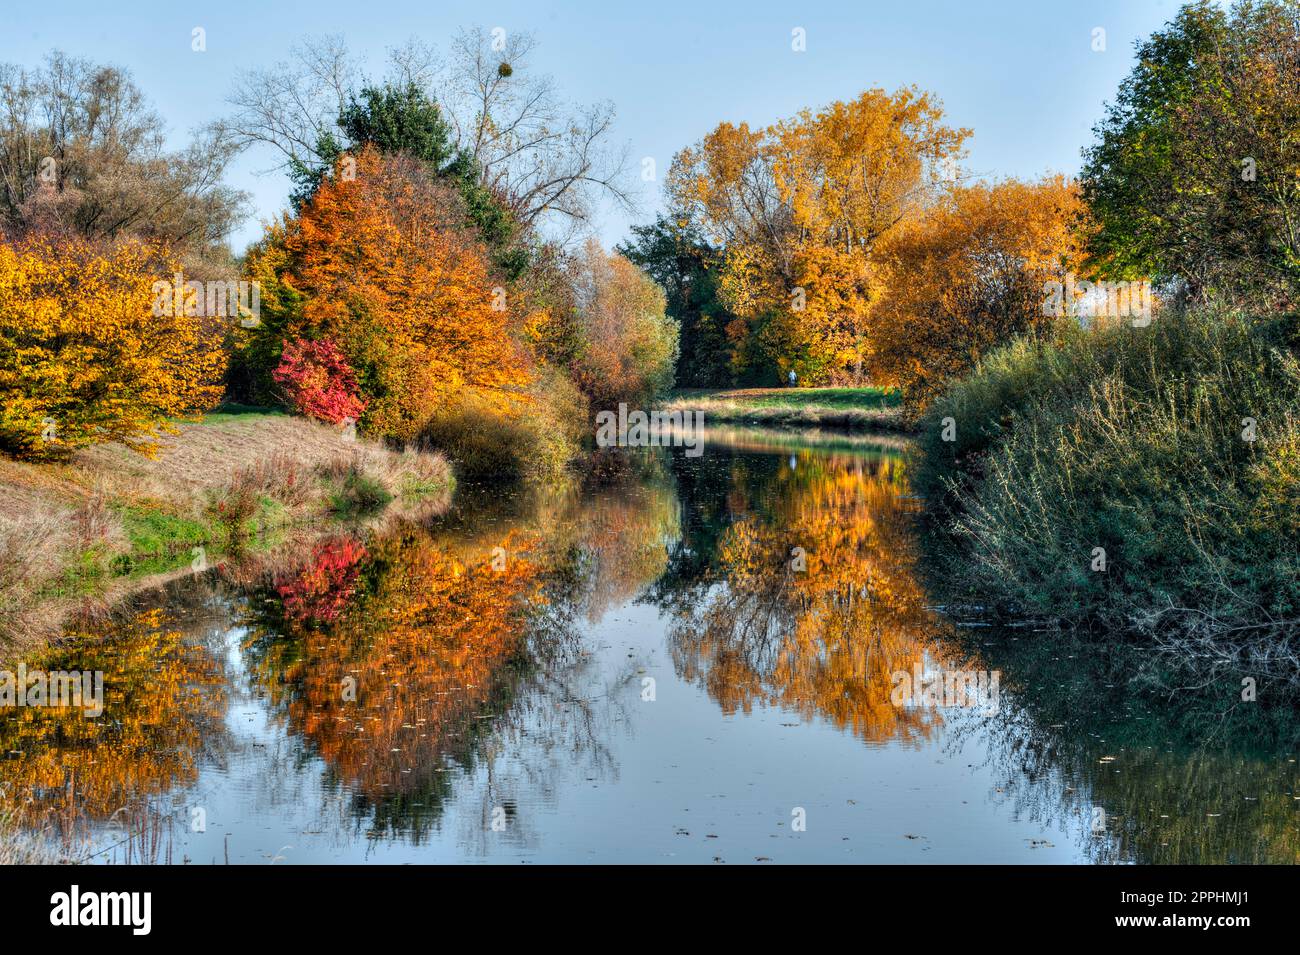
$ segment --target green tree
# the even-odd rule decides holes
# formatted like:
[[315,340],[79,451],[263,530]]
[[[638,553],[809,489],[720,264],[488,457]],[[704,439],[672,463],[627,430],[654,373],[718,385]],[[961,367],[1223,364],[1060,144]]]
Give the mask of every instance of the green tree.
[[352,95],[338,117],[339,137],[331,131],[318,135],[315,152],[322,162],[309,164],[296,158],[290,160],[290,175],[296,185],[291,198],[298,209],[316,193],[316,188],[344,153],[356,152],[369,143],[384,155],[407,154],[425,163],[432,177],[452,183],[464,200],[466,216],[488,247],[495,266],[510,280],[517,279],[528,265],[527,251],[518,243],[519,227],[509,210],[481,181],[479,167],[468,152],[456,147],[452,130],[438,105],[414,83],[364,87],[358,95]]
[[1300,282],[1300,44],[1300,4],[1293,0],[1243,0],[1227,11],[1205,0],[1184,6],[1166,27],[1138,46],[1137,62],[1096,131],[1097,141],[1085,154],[1083,192],[1099,224],[1089,249],[1100,271],[1116,278],[1147,278],[1180,282],[1194,298],[1211,291],[1294,301]]
[[720,265],[720,254],[706,240],[700,230],[681,217],[660,214],[652,224],[632,227],[633,239],[618,246],[617,251],[655,280],[665,290],[668,315],[680,324],[680,347],[675,376],[677,384],[688,387],[730,387],[734,382],[731,360],[732,347],[727,335],[727,327],[735,318],[722,303],[718,293],[717,270]]

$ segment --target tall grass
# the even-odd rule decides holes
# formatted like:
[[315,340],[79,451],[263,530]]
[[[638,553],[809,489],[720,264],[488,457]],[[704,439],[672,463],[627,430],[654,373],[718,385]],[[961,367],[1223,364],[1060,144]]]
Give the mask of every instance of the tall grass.
[[1258,322],[1241,315],[1203,309],[1168,312],[1147,329],[1116,325],[1092,331],[1065,331],[1052,343],[1019,342],[988,357],[974,375],[951,388],[923,417],[912,486],[927,500],[931,548],[941,573],[960,597],[1079,626],[1092,625],[1142,634],[1190,658],[1241,661],[1279,671],[1300,672],[1300,360],[1300,330],[1295,316]]
[[25,829],[11,810],[0,809],[0,866],[19,865],[47,865],[68,863],[73,861],[46,837],[44,833],[34,833]]

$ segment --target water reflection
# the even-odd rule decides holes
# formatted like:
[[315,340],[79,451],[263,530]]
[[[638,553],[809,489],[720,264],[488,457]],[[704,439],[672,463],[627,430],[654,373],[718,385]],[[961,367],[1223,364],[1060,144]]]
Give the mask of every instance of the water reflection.
[[112,835],[138,840],[155,821],[155,801],[196,781],[200,765],[219,753],[225,742],[226,675],[218,661],[171,626],[163,609],[132,611],[112,630],[67,633],[64,644],[29,661],[29,671],[104,672],[104,712],[92,719],[78,709],[21,707],[0,719],[0,790],[6,810],[32,825],[47,829],[61,845],[82,852],[81,838],[89,827],[102,826]]
[[[1062,819],[1077,820],[1088,830],[1080,842],[1088,861],[1203,864],[1293,864],[1300,860],[1300,777],[1295,756],[1300,728],[1292,702],[1277,687],[1261,686],[1262,697],[1275,696],[1273,705],[1242,702],[1241,675],[1224,674],[1204,685],[1185,672],[1169,670],[1139,648],[1082,641],[1065,635],[999,633],[981,642],[979,652],[1011,677],[1015,706],[1004,708],[998,718],[965,730],[979,733],[1000,778],[998,797],[1018,810],[1059,828]],[[1039,785],[1043,780],[1060,780],[1060,785]]]
[[418,528],[372,540],[368,548],[346,539],[320,545],[303,567],[276,574],[270,586],[254,590],[239,623],[248,630],[244,645],[252,676],[293,736],[302,738],[325,762],[337,782],[353,793],[355,813],[368,820],[369,832],[403,831],[418,839],[446,796],[446,760],[469,766],[493,719],[507,710],[523,667],[523,621],[529,602],[537,597],[537,567],[528,551],[533,542],[511,533],[499,538],[499,560],[477,548],[450,548]]
[[916,556],[910,531],[911,519],[899,460],[805,453],[794,467],[780,468],[780,457],[737,455],[726,470],[714,468],[694,483],[692,506],[712,518],[679,541],[672,569],[656,587],[656,598],[671,615],[669,637],[674,660],[681,675],[706,687],[725,712],[748,711],[756,703],[786,707],[806,718],[818,715],[870,741],[927,739],[939,718],[935,710],[891,704],[892,673],[911,670],[941,652],[943,622],[927,610],[914,570]]
[[[710,437],[703,457],[626,450],[597,459],[587,479],[543,492],[461,487],[454,510],[436,519],[319,539],[296,555],[199,575],[132,602],[109,623],[84,626],[29,668],[105,671],[106,708],[97,720],[75,711],[17,709],[0,712],[0,808],[55,836],[73,855],[97,861],[303,861],[529,859],[876,861],[1296,862],[1300,841],[1294,748],[1298,732],[1291,705],[1240,704],[1240,685],[1228,677],[1203,687],[1154,670],[1139,649],[1089,644],[1027,630],[998,634],[945,621],[921,585],[905,472],[892,448],[856,440],[802,446],[788,437],[738,432]],[[999,709],[898,704],[891,696],[897,673],[994,670],[1003,676]],[[796,835],[788,826],[791,806],[807,806],[817,824]],[[198,809],[215,825],[195,826]]]

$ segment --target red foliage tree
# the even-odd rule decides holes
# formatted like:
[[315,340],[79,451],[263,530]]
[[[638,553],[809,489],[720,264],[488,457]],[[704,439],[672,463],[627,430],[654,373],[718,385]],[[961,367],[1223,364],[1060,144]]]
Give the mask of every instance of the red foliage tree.
[[300,413],[311,418],[338,425],[348,419],[356,421],[367,406],[360,394],[355,373],[340,350],[330,340],[312,341],[299,339],[285,342],[279,365],[272,374],[274,381],[283,389],[290,404]]

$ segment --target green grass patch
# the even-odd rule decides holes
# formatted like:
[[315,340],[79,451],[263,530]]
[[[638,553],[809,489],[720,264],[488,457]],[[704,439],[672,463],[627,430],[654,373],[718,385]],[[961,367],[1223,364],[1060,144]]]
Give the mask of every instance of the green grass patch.
[[130,545],[129,552],[112,557],[110,566],[115,576],[140,576],[173,570],[192,561],[194,548],[210,544],[214,535],[212,526],[199,520],[174,514],[157,505],[141,504],[114,504]]
[[254,406],[235,403],[224,403],[202,416],[196,423],[208,425],[238,422],[250,422],[260,418],[280,418],[287,417],[288,413],[285,409],[268,406]]
[[208,543],[211,538],[211,527],[204,522],[191,518],[179,516],[155,505],[128,504],[116,506],[133,553],[144,555],[162,555]]
[[96,546],[67,557],[58,577],[39,593],[41,599],[91,596],[99,592],[105,580],[113,575],[109,564],[110,556],[105,548]]
[[393,495],[388,492],[378,480],[353,471],[344,479],[340,488],[330,495],[330,509],[337,516],[344,519],[361,517],[378,512],[388,505],[393,499]]
[[897,407],[901,401],[897,390],[877,387],[859,388],[795,388],[775,389],[681,390],[673,394],[673,402],[688,405],[697,400],[730,402],[742,407],[765,408],[798,408],[821,407],[837,409],[858,409],[871,410]]

